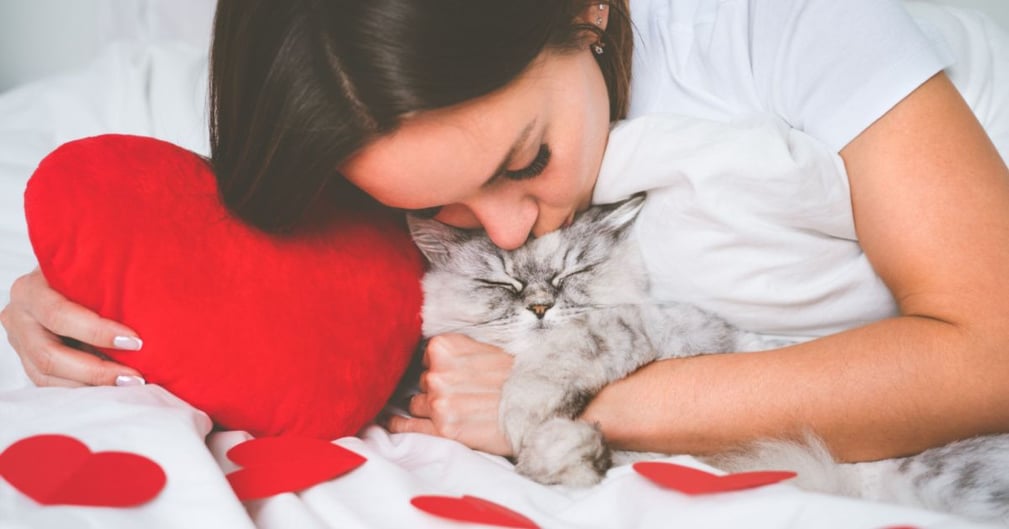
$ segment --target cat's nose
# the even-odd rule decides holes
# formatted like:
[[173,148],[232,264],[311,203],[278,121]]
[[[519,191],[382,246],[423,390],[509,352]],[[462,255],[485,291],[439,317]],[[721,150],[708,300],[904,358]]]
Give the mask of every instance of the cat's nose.
[[544,316],[547,310],[551,308],[554,304],[532,304],[526,307],[536,315],[538,319],[542,319]]

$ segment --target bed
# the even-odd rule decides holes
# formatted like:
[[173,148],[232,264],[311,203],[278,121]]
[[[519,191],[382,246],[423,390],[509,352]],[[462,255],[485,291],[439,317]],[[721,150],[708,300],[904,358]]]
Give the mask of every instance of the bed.
[[[612,469],[600,485],[583,490],[544,486],[517,475],[507,460],[468,449],[453,441],[416,434],[393,435],[373,425],[356,435],[332,441],[365,457],[368,462],[350,473],[299,492],[242,502],[234,494],[225,475],[236,468],[224,455],[228,449],[252,437],[243,431],[213,431],[209,418],[156,385],[127,388],[101,387],[77,389],[35,388],[27,380],[11,347],[0,342],[0,451],[26,437],[46,433],[67,434],[82,441],[95,451],[130,451],[157,461],[167,475],[167,485],[154,500],[136,508],[41,506],[0,479],[0,528],[64,528],[68,527],[133,528],[382,528],[487,527],[442,519],[415,508],[410,500],[419,495],[474,496],[508,507],[545,528],[754,528],[881,529],[889,527],[946,528],[983,527],[966,520],[934,512],[804,492],[786,483],[743,491],[695,497],[660,488],[625,466]],[[136,40],[115,43],[85,68],[35,82],[0,94],[0,303],[6,304],[12,281],[35,266],[22,212],[22,194],[27,179],[40,159],[59,144],[72,139],[111,131],[159,137],[203,154],[208,151],[205,126],[206,57],[200,47],[183,42],[142,43]],[[703,464],[685,455],[666,460],[703,469]]]

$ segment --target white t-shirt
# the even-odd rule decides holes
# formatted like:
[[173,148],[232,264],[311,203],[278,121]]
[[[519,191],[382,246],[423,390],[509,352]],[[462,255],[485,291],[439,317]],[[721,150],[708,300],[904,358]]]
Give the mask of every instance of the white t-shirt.
[[636,35],[629,119],[613,128],[593,198],[598,203],[612,202],[643,190],[650,195],[635,227],[657,298],[690,302],[720,314],[744,328],[797,340],[818,337],[896,314],[895,301],[862,252],[855,233],[847,177],[837,151],[919,85],[944,67],[1007,156],[1009,152],[1009,39],[979,15],[919,2],[907,4],[886,0],[630,0]]

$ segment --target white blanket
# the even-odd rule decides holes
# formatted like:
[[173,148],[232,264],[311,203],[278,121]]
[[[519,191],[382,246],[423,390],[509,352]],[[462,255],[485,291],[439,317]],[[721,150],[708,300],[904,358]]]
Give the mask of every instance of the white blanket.
[[[0,478],[0,528],[100,527],[105,529],[126,528],[382,528],[473,527],[439,519],[416,509],[409,502],[414,495],[476,495],[520,512],[545,528],[761,528],[874,529],[900,525],[927,528],[982,527],[944,514],[802,492],[787,484],[707,497],[691,497],[661,489],[624,467],[613,468],[601,485],[581,491],[543,486],[519,476],[505,459],[476,452],[452,441],[417,434],[391,435],[377,427],[335,442],[368,458],[368,463],[345,476],[300,492],[242,504],[234,497],[224,477],[233,467],[223,455],[228,448],[250,437],[242,432],[211,432],[207,417],[156,386],[129,388],[41,389],[30,387],[11,348],[0,344],[0,451],[19,439],[41,433],[62,433],[75,436],[95,450],[126,450],[144,455],[160,463],[168,475],[167,487],[156,499],[142,507],[126,509],[39,506]],[[12,280],[35,266],[23,221],[21,195],[27,178],[43,155],[69,139],[106,132],[145,134],[165,139],[202,153],[207,151],[205,124],[205,58],[199,51],[183,46],[138,47],[119,44],[88,70],[40,82],[0,96],[0,285],[3,304]],[[668,460],[700,467],[691,457],[675,457]]]

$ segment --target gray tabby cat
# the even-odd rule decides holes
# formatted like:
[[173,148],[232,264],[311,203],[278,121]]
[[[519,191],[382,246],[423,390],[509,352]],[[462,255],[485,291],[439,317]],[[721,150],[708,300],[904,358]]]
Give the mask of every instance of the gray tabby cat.
[[[514,356],[514,369],[504,386],[500,406],[500,424],[516,455],[517,471],[542,483],[587,486],[598,482],[617,457],[624,461],[636,459],[628,453],[610,453],[598,428],[576,419],[600,388],[655,360],[709,353],[753,351],[781,345],[736,328],[720,318],[689,304],[654,303],[650,297],[646,271],[629,229],[645,201],[641,194],[618,204],[589,208],[567,227],[533,240],[513,251],[499,250],[482,232],[454,229],[431,219],[408,218],[414,240],[431,264],[424,278],[423,335],[457,332],[500,347]],[[773,441],[760,444],[748,451],[712,459],[717,466],[733,471],[765,468],[799,471],[795,484],[809,489],[929,507],[984,519],[1009,520],[1009,438],[1006,434],[963,441],[904,459],[848,465],[835,464],[825,449],[813,438],[804,444]]]

